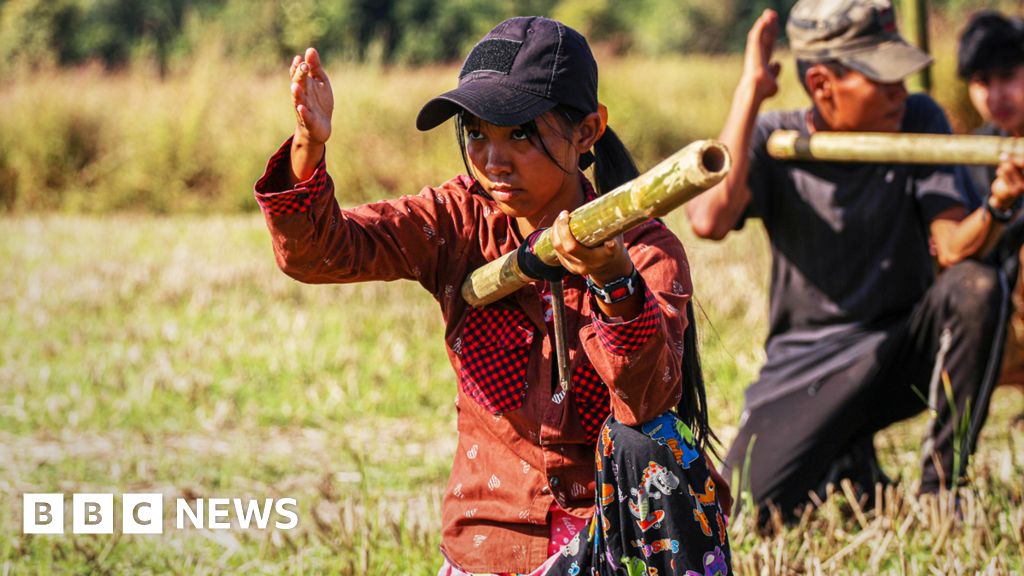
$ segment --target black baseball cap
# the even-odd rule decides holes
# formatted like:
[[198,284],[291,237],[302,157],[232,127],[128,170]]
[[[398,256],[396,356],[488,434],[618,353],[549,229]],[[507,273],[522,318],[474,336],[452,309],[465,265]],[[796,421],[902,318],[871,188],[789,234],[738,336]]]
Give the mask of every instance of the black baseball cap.
[[478,42],[467,57],[459,73],[459,86],[427,102],[418,114],[416,125],[422,132],[434,128],[464,109],[484,121],[501,126],[515,126],[529,121],[560,104],[584,113],[596,112],[598,108],[597,89],[597,65],[585,38],[577,31],[557,21],[541,17],[515,17],[500,23]]

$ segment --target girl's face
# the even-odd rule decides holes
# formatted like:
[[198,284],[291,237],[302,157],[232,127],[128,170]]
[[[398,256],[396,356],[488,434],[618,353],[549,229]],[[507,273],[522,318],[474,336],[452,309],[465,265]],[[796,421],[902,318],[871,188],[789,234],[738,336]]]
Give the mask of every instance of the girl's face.
[[550,226],[561,210],[573,210],[584,202],[578,171],[579,148],[574,143],[578,139],[577,129],[569,127],[567,121],[559,121],[554,112],[547,112],[536,119],[537,132],[533,134],[523,126],[504,127],[488,123],[467,114],[464,121],[467,156],[475,176],[484,189],[499,206],[503,213],[520,221],[520,231],[525,234],[539,227]]
[[970,78],[968,83],[969,95],[974,107],[985,120],[995,123],[999,128],[1015,135],[1024,135],[1024,63],[1010,68],[1002,68],[977,73]]

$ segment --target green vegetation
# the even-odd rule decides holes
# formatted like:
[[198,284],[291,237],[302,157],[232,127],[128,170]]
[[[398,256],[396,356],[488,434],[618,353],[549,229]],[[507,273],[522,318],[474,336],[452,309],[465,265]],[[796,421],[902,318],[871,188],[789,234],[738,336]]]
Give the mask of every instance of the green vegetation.
[[484,0],[276,0],[256,3],[244,0],[0,0],[0,71],[24,65],[38,66],[41,62],[68,66],[96,60],[111,68],[142,60],[155,61],[163,73],[187,63],[196,52],[211,41],[220,42],[233,58],[268,66],[313,43],[323,47],[324,55],[333,60],[364,61],[413,64],[460,60],[477,39],[499,21],[515,15],[539,14],[558,18],[605,43],[616,52],[656,55],[737,50],[743,46],[745,31],[764,7],[786,11],[796,0],[698,0],[682,3],[671,0],[528,0],[516,2],[491,2]]
[[[0,0],[0,73],[27,65],[34,68],[44,63],[66,66],[96,61],[111,69],[142,60],[154,61],[162,73],[187,65],[196,53],[212,42],[221,44],[234,59],[270,66],[312,43],[322,47],[330,60],[415,64],[460,60],[471,45],[497,22],[514,15],[540,14],[560,19],[615,53],[652,56],[741,51],[748,27],[765,7],[786,13],[796,0],[521,0],[517,2],[493,2],[485,0],[277,0],[254,2],[247,0]],[[931,7],[949,21],[961,21],[964,14],[981,6],[1000,5],[1009,12],[1020,7],[1011,0],[931,0]]]
[[[290,133],[294,122],[289,100],[286,60],[271,75],[228,60],[221,49],[212,45],[178,73],[162,78],[144,65],[114,74],[93,66],[69,71],[32,71],[0,86],[0,211],[94,213],[120,211],[155,213],[224,213],[256,210],[250,190],[270,154]],[[463,170],[450,125],[422,135],[414,129],[414,116],[424,101],[455,84],[457,66],[402,68],[327,62],[337,96],[334,135],[328,149],[328,162],[343,202],[351,203],[414,192],[422,185],[439,183]],[[643,166],[650,166],[695,138],[715,137],[725,118],[740,68],[739,56],[624,58],[601,56],[601,99],[610,107],[610,121]],[[963,87],[954,78],[951,48],[937,50],[937,96],[962,128],[971,124]],[[805,106],[807,98],[795,82],[792,60],[783,55],[783,93],[769,104],[774,107]]]

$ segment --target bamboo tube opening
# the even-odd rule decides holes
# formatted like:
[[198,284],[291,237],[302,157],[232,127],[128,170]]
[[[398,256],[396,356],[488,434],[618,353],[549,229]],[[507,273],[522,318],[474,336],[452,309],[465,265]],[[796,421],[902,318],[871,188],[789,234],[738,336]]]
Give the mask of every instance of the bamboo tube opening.
[[710,146],[703,150],[700,156],[700,161],[704,169],[711,174],[716,174],[725,170],[727,166],[727,157],[724,147],[716,146]]

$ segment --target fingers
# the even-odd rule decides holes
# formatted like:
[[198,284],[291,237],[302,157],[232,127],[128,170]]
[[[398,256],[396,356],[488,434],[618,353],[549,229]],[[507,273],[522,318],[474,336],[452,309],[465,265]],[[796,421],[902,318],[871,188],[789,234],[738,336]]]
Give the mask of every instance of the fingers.
[[583,274],[582,270],[584,267],[582,261],[572,254],[579,250],[580,245],[572,233],[569,224],[569,217],[568,212],[563,210],[556,219],[552,227],[552,245],[562,265],[573,274]]
[[626,260],[625,250],[620,236],[606,241],[600,245],[590,248],[578,241],[572,233],[570,226],[570,217],[568,211],[562,211],[556,219],[552,226],[552,245],[563,267],[573,274],[580,275],[607,275],[612,271],[632,265]]
[[757,75],[772,72],[774,65],[771,60],[779,30],[777,13],[773,10],[766,9],[756,21],[748,33],[745,55],[745,72]]
[[324,79],[325,77],[322,67],[322,65],[318,51],[314,48],[310,47],[305,51],[305,60],[309,66],[309,75],[311,78]]
[[748,42],[754,42],[760,44],[763,39],[770,38],[773,42],[778,32],[778,14],[773,10],[769,9],[765,9],[752,26],[748,34]]
[[316,65],[319,66],[319,57],[315,49],[309,48],[306,52],[306,56],[296,56],[293,60],[291,71],[291,90],[293,97],[293,101],[296,106],[306,103],[309,82],[313,75],[313,65],[310,58],[311,55]]
[[1008,203],[1015,200],[1024,194],[1024,157],[1015,157],[1003,156],[996,170],[996,178],[992,185],[992,193],[995,197]]
[[766,50],[771,50],[778,35],[779,30],[777,13],[772,10],[766,9],[761,18],[763,21],[762,36],[762,45]]

